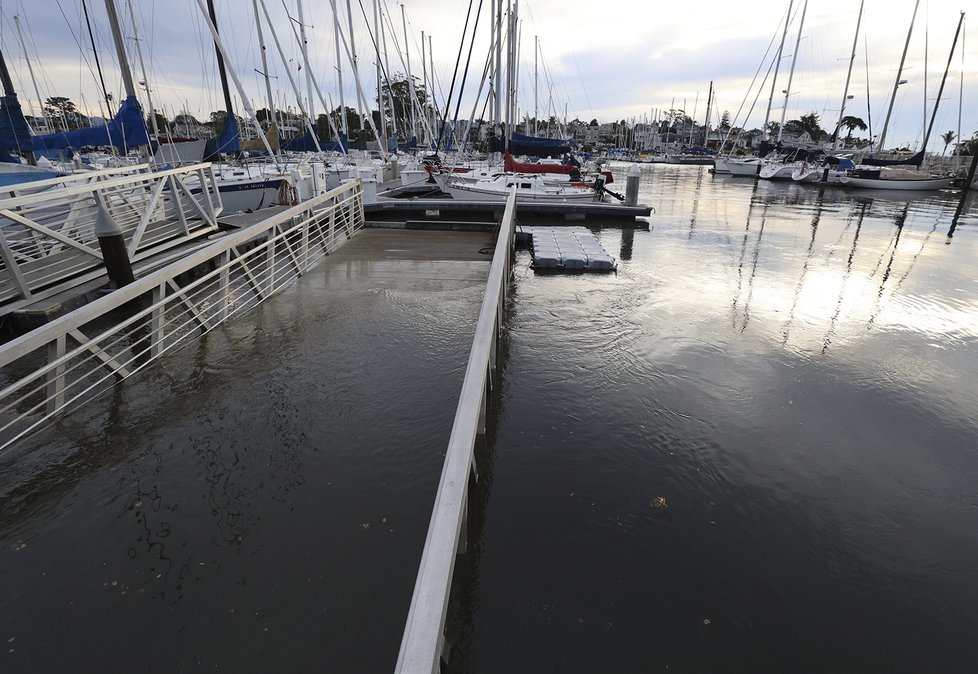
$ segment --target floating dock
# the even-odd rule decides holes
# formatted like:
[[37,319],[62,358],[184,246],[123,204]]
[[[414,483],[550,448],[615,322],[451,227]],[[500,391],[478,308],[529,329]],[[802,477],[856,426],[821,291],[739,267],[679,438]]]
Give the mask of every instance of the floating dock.
[[569,228],[541,227],[524,228],[524,233],[529,235],[532,240],[533,264],[535,269],[551,271],[571,271],[575,272],[594,271],[612,271],[616,269],[616,261],[604,248],[591,231],[584,227],[578,226]]
[[[506,204],[501,201],[463,201],[448,199],[419,199],[382,200],[364,205],[367,227],[372,222],[414,222],[421,220],[435,222],[445,219],[454,221],[475,220],[489,220],[498,221],[502,216]],[[562,223],[604,225],[648,229],[649,221],[640,219],[651,216],[651,207],[643,205],[629,206],[599,202],[587,203],[572,203],[558,202],[544,203],[528,201],[517,203],[517,214],[521,223],[533,222],[555,227]]]

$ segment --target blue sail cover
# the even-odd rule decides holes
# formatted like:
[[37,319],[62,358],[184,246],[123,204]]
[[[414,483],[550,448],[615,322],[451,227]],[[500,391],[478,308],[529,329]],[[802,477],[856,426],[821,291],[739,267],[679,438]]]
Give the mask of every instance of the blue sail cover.
[[[513,132],[510,140],[509,153],[516,155],[523,154],[531,156],[544,157],[557,157],[569,153],[572,147],[576,147],[576,142],[572,139],[566,140],[535,137]],[[490,151],[505,151],[503,139],[493,136],[490,140]]]
[[130,96],[125,99],[115,117],[106,124],[72,131],[33,137],[33,149],[40,152],[59,149],[104,146],[111,145],[123,151],[143,145],[149,145],[149,138],[141,108],[135,97]]
[[204,158],[209,158],[221,153],[236,153],[240,152],[239,132],[235,115],[228,115],[225,124],[223,128],[216,138],[212,138],[208,139],[205,145]]
[[0,161],[9,162],[17,161],[9,155],[33,150],[33,140],[27,123],[18,100],[16,94],[11,94],[0,97]]

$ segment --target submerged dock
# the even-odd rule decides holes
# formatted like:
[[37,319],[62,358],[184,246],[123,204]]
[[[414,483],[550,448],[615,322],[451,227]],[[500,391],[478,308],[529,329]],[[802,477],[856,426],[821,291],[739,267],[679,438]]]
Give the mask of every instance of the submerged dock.
[[[74,532],[65,538],[43,521],[31,524],[30,542],[4,564],[20,602],[6,597],[5,629],[20,636],[8,659],[14,668],[64,669],[77,652],[96,653],[90,667],[116,671],[145,656],[166,669],[178,669],[187,651],[170,647],[185,629],[224,640],[242,628],[215,622],[210,612],[225,573],[253,578],[248,588],[236,587],[229,602],[279,632],[302,633],[301,625],[316,625],[318,649],[304,654],[306,664],[327,662],[348,672],[391,668],[403,635],[404,655],[397,671],[430,671],[442,657],[444,621],[456,553],[465,551],[468,476],[475,466],[475,439],[484,432],[514,241],[512,203],[502,232],[365,229],[359,190],[347,186],[300,206],[221,222],[236,228],[118,289],[0,346],[2,448],[0,500],[19,505],[5,515],[33,522],[31,503],[53,497],[61,503],[58,519]],[[132,542],[128,517],[120,518],[117,504],[120,464],[137,494],[148,488],[162,496],[134,496],[130,508],[154,533]],[[254,653],[246,648],[193,656],[200,666],[253,666]],[[345,606],[384,607],[362,623],[323,608],[341,595]],[[268,662],[296,662],[289,640],[278,640],[261,649]],[[84,536],[90,564],[61,568],[78,536]],[[44,636],[30,631],[46,615],[45,633],[71,634],[59,649],[44,648]],[[195,572],[197,590],[188,592],[185,572],[159,571],[159,555]],[[105,573],[134,600],[123,606],[101,590]],[[71,498],[48,480],[75,464],[65,488],[74,493],[81,480],[86,486]],[[258,577],[244,569],[238,549],[244,544],[264,571]],[[141,620],[152,619],[161,649],[146,648]],[[318,531],[299,556],[287,552],[306,528]],[[91,433],[64,433],[62,423],[92,419]],[[283,592],[310,598],[281,612]],[[435,501],[426,550],[420,546]],[[144,456],[159,456],[157,469],[144,462]],[[63,607],[56,597],[71,595],[71,607]],[[82,616],[103,615],[97,625]],[[333,558],[324,574],[321,560]]]

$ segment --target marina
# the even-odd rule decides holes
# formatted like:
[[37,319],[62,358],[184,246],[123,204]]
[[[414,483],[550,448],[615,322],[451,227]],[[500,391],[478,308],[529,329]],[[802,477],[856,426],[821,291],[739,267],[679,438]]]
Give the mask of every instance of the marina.
[[549,0],[411,3],[197,0],[165,8],[131,0],[73,0],[0,9],[0,515],[0,672],[349,672],[417,674],[512,672],[969,672],[978,666],[978,215],[978,136],[963,13],[943,0],[889,4],[765,0],[750,7],[707,2],[694,25],[635,0],[615,0],[615,36],[584,29],[582,10]]
[[[753,669],[807,668],[957,669],[970,662],[977,586],[970,570],[978,544],[973,494],[978,436],[970,411],[976,404],[976,209],[973,195],[962,208],[954,193],[916,199],[714,177],[703,166],[643,166],[640,199],[657,207],[650,227],[591,230],[619,264],[616,275],[538,275],[527,251],[516,249],[484,437],[474,445],[476,471],[445,620],[448,671],[681,669],[703,670],[732,660]],[[394,672],[489,271],[491,233],[366,227],[291,285],[61,418],[2,456],[0,514],[8,669],[62,670],[84,653],[86,667],[113,671],[142,661],[167,670],[291,668]]]

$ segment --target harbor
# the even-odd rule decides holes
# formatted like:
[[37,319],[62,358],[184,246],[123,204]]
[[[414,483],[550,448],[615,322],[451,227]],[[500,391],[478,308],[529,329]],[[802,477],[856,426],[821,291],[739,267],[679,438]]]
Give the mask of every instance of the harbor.
[[[969,571],[978,540],[971,484],[976,473],[975,283],[978,215],[973,196],[961,212],[952,194],[910,199],[716,178],[703,167],[642,166],[641,200],[657,205],[650,227],[592,230],[618,264],[615,274],[556,275],[534,272],[529,250],[516,250],[484,438],[477,445],[464,555],[458,554],[446,619],[447,671],[646,669],[703,670],[731,660],[754,669],[880,667],[892,671],[957,668],[969,662],[978,587]],[[5,662],[9,670],[65,670],[83,653],[87,669],[115,670],[142,662],[148,670],[294,670],[394,671],[489,270],[491,232],[363,228],[294,283],[37,432],[0,464]]]
[[195,0],[164,11],[138,0],[77,0],[0,9],[0,503],[0,672],[331,672],[437,674],[508,672],[969,672],[978,665],[978,491],[978,135],[964,13],[943,0],[874,4],[767,0],[752,8],[709,2],[694,26],[633,0],[617,0],[615,39],[585,28],[580,9],[548,1],[310,3],[299,0]]

